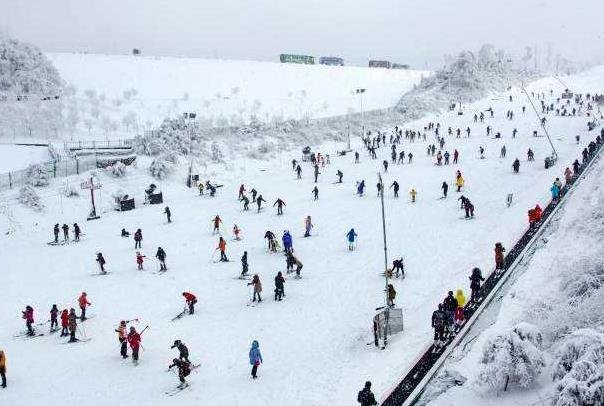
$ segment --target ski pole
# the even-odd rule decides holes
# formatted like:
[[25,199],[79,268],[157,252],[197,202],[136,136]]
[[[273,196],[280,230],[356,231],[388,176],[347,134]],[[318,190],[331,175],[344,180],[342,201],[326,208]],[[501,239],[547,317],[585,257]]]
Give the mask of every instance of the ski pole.
[[142,336],[142,335],[149,327],[149,325],[148,325],[146,326],[145,326],[143,330],[138,334],[141,336]]

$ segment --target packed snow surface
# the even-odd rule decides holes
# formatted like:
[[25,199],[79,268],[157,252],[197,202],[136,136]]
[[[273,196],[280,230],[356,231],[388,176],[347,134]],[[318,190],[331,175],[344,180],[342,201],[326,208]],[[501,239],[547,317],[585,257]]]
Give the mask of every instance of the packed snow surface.
[[[378,149],[378,160],[371,160],[355,138],[352,147],[361,153],[361,162],[354,165],[352,153],[340,158],[334,153],[343,146],[324,145],[313,148],[331,156],[331,163],[320,169],[318,202],[311,199],[313,184],[311,165],[303,164],[302,180],[296,180],[289,161],[300,155],[287,155],[268,162],[241,160],[207,168],[199,175],[222,185],[214,199],[184,187],[185,167],[160,182],[148,176],[149,159],[142,158],[120,179],[99,171],[98,177],[103,186],[97,198],[101,219],[85,222],[89,208],[88,191],[70,199],[57,192],[66,188],[61,180],[38,190],[47,209],[41,214],[20,206],[7,191],[0,226],[13,232],[0,236],[3,283],[0,318],[0,342],[7,355],[9,386],[2,394],[3,402],[10,405],[53,404],[173,404],[192,403],[222,405],[350,405],[356,402],[356,393],[369,378],[378,397],[387,392],[431,340],[430,315],[449,290],[463,288],[467,294],[470,268],[492,269],[494,242],[510,246],[526,227],[526,209],[548,202],[550,184],[596,135],[586,130],[586,117],[548,117],[548,126],[560,158],[555,167],[545,171],[542,160],[552,152],[546,137],[531,137],[538,124],[525,97],[517,88],[467,106],[463,116],[449,113],[425,118],[405,127],[422,130],[428,121],[439,121],[446,140],[445,150],[460,152],[459,165],[436,166],[425,147],[436,140],[430,131],[427,142],[404,140],[398,148],[414,154],[413,164],[392,165],[384,174],[381,161],[390,157],[390,147]],[[376,194],[377,172],[381,172],[387,187],[396,179],[401,186],[400,198],[394,199],[390,188],[386,196],[389,260],[404,256],[407,278],[391,281],[398,292],[396,304],[404,309],[405,331],[392,338],[386,351],[373,348],[371,329],[375,308],[384,304],[383,258],[380,207]],[[26,305],[34,306],[36,322],[47,320],[52,303],[61,308],[77,307],[76,298],[85,290],[92,305],[87,312],[95,317],[80,325],[79,337],[91,337],[89,342],[63,345],[66,339],[48,333],[48,324],[36,328],[48,334],[31,339],[12,337],[25,329],[20,316]],[[291,230],[296,255],[304,264],[301,280],[287,276],[284,301],[273,301],[273,279],[278,271],[285,271],[284,255],[266,253],[265,230],[272,230],[279,238],[284,230]],[[169,348],[176,338],[187,344],[193,361],[202,365],[188,378],[191,386],[173,398],[163,393],[177,386],[177,378],[165,370],[177,352]],[[147,326],[138,367],[120,357],[116,329],[120,320],[137,318],[137,331]],[[121,87],[110,80],[130,81],[100,62],[133,64],[131,80],[148,60],[98,57],[98,70],[107,72],[107,80],[81,79],[85,86]],[[245,281],[234,279],[241,271],[239,258],[247,250],[251,274],[259,274],[264,287],[262,304],[248,307],[251,292]],[[85,234],[80,242],[50,247],[54,223],[79,223]],[[260,192],[268,202],[263,212],[244,212],[236,194],[241,183]],[[453,185],[456,169],[465,177],[464,195],[471,199],[476,209],[476,219],[464,221]],[[222,234],[227,240],[228,263],[213,263],[218,237],[211,234],[211,219],[218,213],[223,220]],[[147,255],[143,272],[136,269],[134,240],[120,237],[120,229],[143,230],[142,254]],[[111,197],[119,189],[137,198],[135,211],[113,212]],[[251,380],[248,352],[252,340],[258,340],[265,363],[260,366],[258,380]],[[164,192],[164,205],[142,205],[143,189],[153,182]],[[199,299],[195,314],[171,321],[183,308],[182,291],[192,291]],[[529,87],[529,91],[543,91],[552,103],[564,87],[552,79]],[[604,69],[598,69],[579,79],[588,91],[603,84]],[[159,245],[167,252],[168,273],[158,274],[154,255]],[[89,74],[77,62],[90,56],[65,56],[74,76]],[[96,276],[95,253],[103,252],[110,275]],[[357,250],[348,252],[345,235],[353,226],[359,236]],[[445,135],[447,126],[473,129],[470,138]],[[474,124],[471,113],[493,108],[495,116]],[[310,238],[302,238],[305,216],[311,215],[315,227]],[[137,85],[142,93],[165,84],[157,78]],[[285,200],[284,216],[277,216],[272,205],[278,196]],[[364,179],[367,185],[365,197],[355,197],[355,182]],[[243,241],[233,241],[230,231],[235,223],[242,229]],[[167,224],[162,212],[165,204],[171,207],[173,223]],[[485,136],[486,125],[503,134],[501,139]],[[449,198],[441,199],[441,182],[450,183]],[[517,156],[521,162],[520,173],[514,175],[511,166]],[[344,171],[344,184],[334,184],[337,169]],[[418,192],[416,204],[410,202],[408,192],[413,186]],[[527,148],[535,150],[535,162],[526,162]],[[514,193],[514,204],[506,208],[506,194]],[[182,90],[200,83],[182,80]],[[505,111],[514,109],[515,119],[506,120]],[[478,146],[486,148],[485,159],[479,159]],[[502,145],[507,147],[507,158],[499,158]],[[164,61],[147,62],[159,70]],[[65,68],[56,56],[57,66],[64,73]],[[276,67],[297,72],[300,67]],[[70,178],[69,183],[79,185],[80,179]],[[565,82],[573,86],[575,78],[568,77]],[[515,126],[519,135],[510,138]]]
[[17,170],[24,169],[31,164],[43,162],[51,160],[51,156],[47,147],[27,146],[0,144],[0,173],[4,173]]

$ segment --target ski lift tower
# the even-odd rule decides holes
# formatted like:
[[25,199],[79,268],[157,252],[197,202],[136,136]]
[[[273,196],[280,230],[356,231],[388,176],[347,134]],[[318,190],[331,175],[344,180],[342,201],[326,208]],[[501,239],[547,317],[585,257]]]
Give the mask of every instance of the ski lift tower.
[[364,88],[356,88],[355,93],[360,95],[360,108],[361,112],[362,128],[362,138],[365,137],[365,123],[364,118],[363,99],[363,95],[366,91],[366,89]]

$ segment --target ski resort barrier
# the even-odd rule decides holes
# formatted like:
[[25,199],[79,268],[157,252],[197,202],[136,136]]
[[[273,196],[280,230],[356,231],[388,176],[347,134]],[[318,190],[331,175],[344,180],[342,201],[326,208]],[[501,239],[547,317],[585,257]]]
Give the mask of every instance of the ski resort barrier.
[[579,168],[579,170],[561,190],[559,198],[550,202],[543,211],[541,222],[527,229],[505,256],[502,270],[494,270],[485,281],[480,291],[478,299],[465,305],[464,308],[465,322],[459,332],[453,337],[449,337],[443,346],[437,348],[433,343],[420,355],[401,380],[385,397],[381,404],[383,406],[410,406],[414,404],[423,392],[426,386],[452,352],[463,339],[483,311],[490,303],[500,289],[510,277],[516,267],[522,260],[547,227],[557,211],[566,201],[566,197],[585,176],[587,170],[591,168],[593,163],[600,154],[604,140],[598,136],[598,142]]

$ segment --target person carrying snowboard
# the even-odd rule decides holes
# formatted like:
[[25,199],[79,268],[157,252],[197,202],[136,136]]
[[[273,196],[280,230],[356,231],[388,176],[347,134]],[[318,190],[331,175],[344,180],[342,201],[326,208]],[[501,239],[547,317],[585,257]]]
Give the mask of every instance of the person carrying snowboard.
[[221,217],[220,219],[219,215],[216,215],[214,219],[212,220],[213,224],[213,228],[212,235],[218,234],[220,232],[219,229],[222,222]]
[[35,332],[32,326],[34,322],[34,311],[33,307],[29,306],[26,306],[25,311],[22,311],[22,317],[25,321],[27,330],[27,335],[30,336],[34,336]]
[[280,270],[275,278],[275,301],[281,301],[283,296],[284,296],[284,287],[285,279],[282,275],[282,271],[281,273]]
[[242,257],[241,256],[242,271],[240,276],[241,278],[245,278],[247,276],[248,270],[247,251],[244,251],[244,253]]
[[91,305],[87,298],[87,293],[83,291],[78,299],[78,303],[81,310],[81,314],[80,318],[83,323],[86,319],[86,310],[87,306]]
[[354,229],[355,228],[351,228],[349,232],[346,234],[348,243],[348,247],[349,251],[353,251],[355,248],[356,237],[358,236]]
[[158,247],[155,257],[159,260],[160,264],[160,271],[167,271],[166,263],[165,262],[166,258],[166,254],[162,247]]
[[188,308],[189,314],[194,314],[194,306],[197,302],[196,296],[189,292],[183,292],[182,295],[185,299],[185,304]]
[[285,202],[280,198],[278,198],[273,205],[274,206],[272,207],[277,206],[277,215],[282,215],[283,213],[283,206],[286,206]]
[[56,304],[53,304],[53,305],[50,311],[50,334],[58,329],[58,315],[59,311]]
[[261,353],[259,349],[259,344],[257,340],[254,340],[249,351],[249,357],[250,365],[252,365],[251,375],[253,379],[257,379],[257,372],[259,365],[263,362]]
[[184,361],[188,363],[190,363],[189,356],[189,351],[187,347],[182,341],[177,339],[177,341],[176,339],[171,347],[171,349],[177,348],[179,352],[179,361]]
[[222,238],[224,237],[219,237],[219,241],[217,249],[220,250],[220,262],[228,262],[228,258],[226,256],[226,241]]
[[143,239],[142,235],[142,231],[139,227],[135,233],[134,235],[135,245],[135,249],[139,249],[142,248],[142,239]]
[[314,226],[313,225],[311,220],[311,216],[307,216],[305,220],[305,232],[304,237],[308,237],[311,236],[311,231]]
[[81,230],[78,224],[76,223],[73,224],[74,234],[74,241],[78,242],[80,240]]
[[186,383],[185,377],[189,376],[191,371],[191,366],[190,362],[185,360],[181,360],[177,358],[174,358],[172,364],[168,368],[170,371],[172,367],[176,367],[178,371],[178,375],[180,383],[179,388],[185,387]]
[[262,301],[261,296],[262,289],[262,285],[259,277],[258,274],[255,274],[251,282],[247,284],[248,286],[253,285],[253,297],[252,302],[255,302],[257,299],[259,303],[260,302]]

